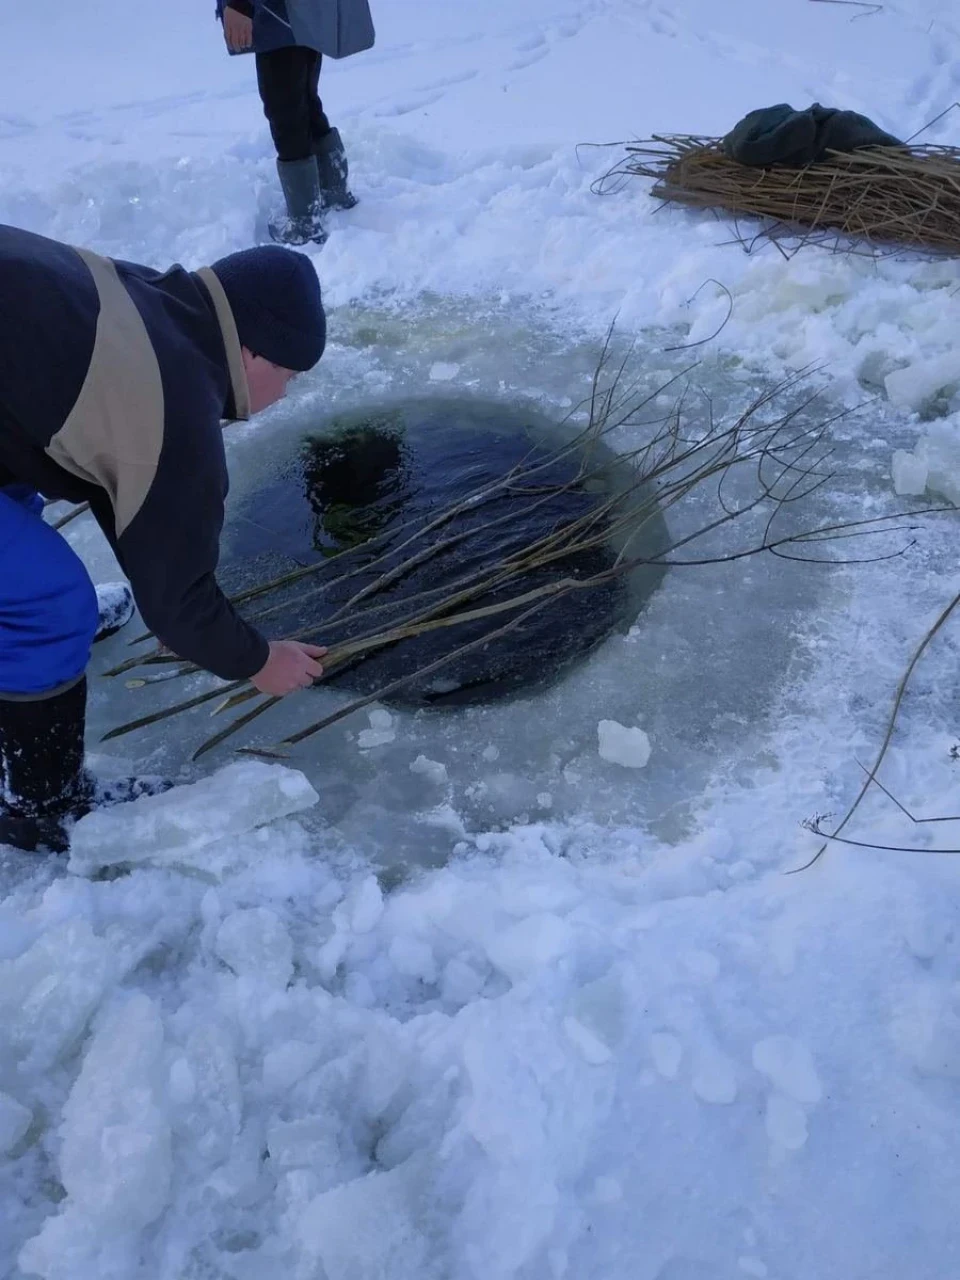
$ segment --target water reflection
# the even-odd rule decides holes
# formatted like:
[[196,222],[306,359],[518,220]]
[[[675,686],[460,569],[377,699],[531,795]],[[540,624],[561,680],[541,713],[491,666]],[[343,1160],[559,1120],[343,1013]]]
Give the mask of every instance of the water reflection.
[[392,412],[340,430],[331,435],[309,438],[303,445],[301,461],[305,494],[314,514],[313,547],[322,554],[331,555],[357,547],[381,534],[399,514],[407,498],[410,479],[410,450],[404,446],[402,416]]

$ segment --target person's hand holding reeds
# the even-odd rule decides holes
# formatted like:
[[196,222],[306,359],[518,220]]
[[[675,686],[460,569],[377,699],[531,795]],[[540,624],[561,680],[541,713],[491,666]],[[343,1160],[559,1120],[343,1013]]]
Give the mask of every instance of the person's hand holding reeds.
[[270,641],[268,659],[261,670],[250,681],[259,692],[277,697],[282,697],[299,689],[308,687],[323,676],[323,668],[319,661],[327,652],[325,648],[296,641]]

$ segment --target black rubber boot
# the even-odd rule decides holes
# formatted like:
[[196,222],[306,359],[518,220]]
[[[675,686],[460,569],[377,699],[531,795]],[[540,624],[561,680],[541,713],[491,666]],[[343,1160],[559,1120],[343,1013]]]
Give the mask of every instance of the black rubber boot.
[[28,852],[44,849],[60,853],[68,849],[67,824],[89,808],[89,784],[83,769],[86,686],[85,678],[62,693],[41,700],[0,702],[0,757],[3,763],[4,803],[0,813],[0,841]]
[[98,628],[93,642],[97,643],[115,634],[132,619],[135,609],[134,599],[130,589],[125,583],[108,583],[96,587],[98,603]]
[[357,199],[350,191],[348,185],[348,163],[343,143],[338,129],[332,128],[328,134],[315,145],[315,152],[320,184],[321,199],[324,208],[339,210],[347,210],[352,208],[358,203]]
[[313,160],[309,158],[296,161],[277,161],[277,168],[286,206],[286,218],[270,220],[269,229],[272,240],[285,245],[303,245],[311,242],[321,244],[328,238],[321,222],[322,204],[318,170]]
[[128,778],[98,782],[84,770],[84,744],[87,683],[84,677],[68,689],[49,698],[26,701],[0,700],[0,757],[3,798],[0,808],[0,842],[27,852],[43,850],[64,854],[69,848],[69,827],[93,808],[127,802],[147,794],[160,794],[173,784],[165,780]]

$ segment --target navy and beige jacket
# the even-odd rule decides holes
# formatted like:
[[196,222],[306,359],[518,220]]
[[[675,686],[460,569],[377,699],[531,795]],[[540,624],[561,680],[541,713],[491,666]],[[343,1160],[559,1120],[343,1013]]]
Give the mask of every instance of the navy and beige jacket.
[[172,652],[225,679],[241,679],[255,674],[268,658],[267,640],[238,616],[217,585],[215,577],[228,483],[221,421],[249,416],[248,392],[236,326],[223,289],[211,269],[191,273],[178,266],[162,273],[143,266],[107,259],[16,228],[0,225],[0,485],[27,483],[48,498],[89,503],[128,578],[145,623]]

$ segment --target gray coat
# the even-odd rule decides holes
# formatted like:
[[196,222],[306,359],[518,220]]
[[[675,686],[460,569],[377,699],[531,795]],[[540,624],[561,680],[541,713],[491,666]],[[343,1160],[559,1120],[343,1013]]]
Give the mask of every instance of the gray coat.
[[296,44],[315,49],[331,58],[342,58],[371,48],[376,37],[368,0],[286,0],[286,8]]
[[217,12],[220,17],[226,3],[253,18],[254,28],[254,51],[264,53],[295,45],[316,50],[324,55],[335,59],[347,57],[371,48],[376,37],[368,0],[217,0]]

